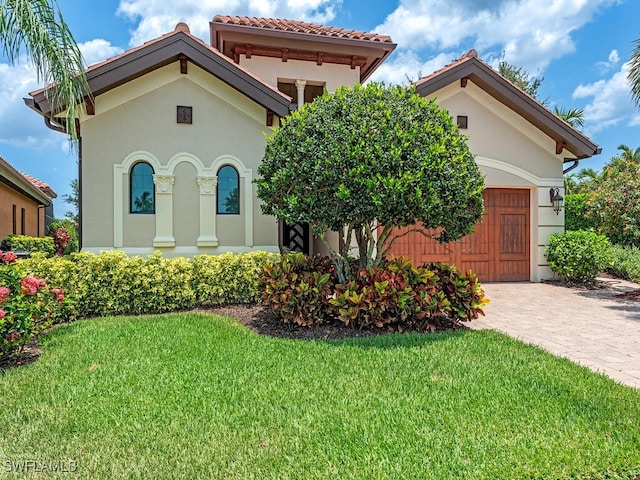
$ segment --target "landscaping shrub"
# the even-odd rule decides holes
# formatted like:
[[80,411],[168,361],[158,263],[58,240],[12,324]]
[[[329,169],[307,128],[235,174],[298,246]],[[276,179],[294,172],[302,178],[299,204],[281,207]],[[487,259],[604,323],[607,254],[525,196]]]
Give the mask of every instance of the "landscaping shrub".
[[18,252],[26,252],[30,253],[39,252],[43,253],[48,256],[53,256],[55,251],[54,242],[51,237],[34,237],[10,234],[4,239],[0,245],[0,250]]
[[0,360],[17,352],[38,333],[51,324],[53,315],[64,299],[64,290],[56,288],[49,289],[44,279],[26,273],[16,262],[16,253],[0,251]]
[[563,233],[556,233],[551,236],[545,254],[549,262],[549,266],[554,273],[569,281],[581,283],[588,283],[594,281],[598,273],[608,268],[611,262],[609,240],[604,236],[591,231],[568,231]]
[[331,316],[333,310],[328,302],[337,278],[334,267],[329,257],[308,257],[300,253],[291,253],[280,257],[279,261],[264,266],[260,278],[261,298],[264,304],[279,318],[285,323],[295,323],[302,326],[318,325]]
[[380,266],[367,269],[352,268],[353,274],[343,283],[338,283],[334,268],[329,257],[318,257],[308,258],[301,254],[290,254],[282,257],[280,262],[265,268],[261,277],[262,301],[285,323],[296,323],[303,326],[316,325],[328,320],[336,319],[355,328],[375,327],[396,330],[432,330],[444,326],[454,325],[460,320],[475,319],[482,311],[482,307],[488,303],[476,276],[469,272],[464,275],[453,266],[446,265],[426,266],[413,266],[410,260],[401,258],[384,261]]
[[432,263],[425,266],[430,270],[435,272],[437,280],[436,285],[436,289],[442,292],[448,301],[451,310],[450,317],[456,320],[468,320],[477,319],[479,315],[484,315],[483,309],[490,301],[485,298],[484,291],[476,275],[470,270],[465,273],[461,272],[455,265],[443,263]]
[[588,217],[586,203],[589,197],[589,193],[567,194],[564,200],[565,214],[565,229],[568,231],[585,230],[596,229],[598,225],[594,219]]
[[633,282],[640,283],[640,249],[637,247],[628,247],[615,245],[610,247],[611,262],[607,271],[612,274],[619,277],[624,278]]
[[98,315],[158,313],[191,308],[198,304],[251,303],[259,300],[259,274],[263,265],[272,261],[275,255],[264,252],[256,252],[245,254],[228,254],[217,256],[199,256],[192,260],[181,257],[166,259],[158,252],[147,257],[127,256],[123,251],[109,251],[98,254],[88,253],[75,253],[68,256],[48,258],[41,254],[35,254],[30,258],[21,261],[25,269],[46,279],[52,284],[60,285],[65,289],[66,299],[61,311],[67,320]]
[[260,277],[263,266],[269,265],[275,262],[280,255],[267,252],[250,252],[240,255],[229,253],[214,256],[210,255],[199,255],[194,257],[192,268],[192,287],[196,295],[196,303],[200,305],[221,304],[246,304],[258,302],[261,294]]
[[397,259],[392,261],[386,261],[379,267],[358,270],[352,279],[335,287],[335,297],[329,303],[337,309],[336,315],[343,323],[360,328],[373,326],[381,328],[385,327],[399,330],[436,328],[449,310],[449,305],[441,291],[437,291],[435,273],[422,267],[414,267],[409,260]]
[[67,219],[63,219],[61,220],[57,220],[51,223],[48,228],[48,235],[53,238],[55,251],[55,255],[59,256],[66,255],[78,251],[79,244],[76,227],[72,221]]

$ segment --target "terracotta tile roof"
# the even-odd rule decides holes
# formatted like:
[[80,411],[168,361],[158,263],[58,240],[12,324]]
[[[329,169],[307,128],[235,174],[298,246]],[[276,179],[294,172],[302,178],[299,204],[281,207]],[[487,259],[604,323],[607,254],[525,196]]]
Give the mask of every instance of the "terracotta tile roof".
[[51,187],[46,183],[35,178],[23,172],[19,172],[22,176],[26,178],[31,184],[43,191],[50,191]]
[[300,21],[281,19],[234,16],[216,15],[213,19],[213,23],[219,23],[251,27],[274,30],[339,38],[370,41],[385,43],[393,43],[390,36],[378,34],[327,26]]
[[430,74],[423,77],[417,81],[414,85],[417,86],[426,82],[459,65],[460,65],[473,58],[477,59],[479,61],[483,61],[478,58],[478,54],[475,49],[471,49],[460,57],[452,62],[437,70]]
[[0,176],[8,179],[12,184],[16,185],[21,189],[29,193],[29,196],[37,198],[41,196],[41,200],[48,199],[50,204],[51,199],[58,197],[48,184],[24,173],[20,172],[4,158],[0,156]]
[[[291,97],[282,93],[276,88],[272,86],[254,74],[244,67],[235,63],[215,48],[205,42],[201,39],[191,34],[188,26],[185,22],[181,22],[176,25],[173,31],[164,34],[151,40],[145,42],[141,45],[132,48],[112,57],[110,57],[103,61],[90,66],[84,71],[87,75],[103,66],[107,65],[117,60],[130,55],[167,38],[181,33],[187,35],[191,38],[199,43],[203,47],[234,67],[240,70],[262,84],[265,87],[271,90],[281,96],[291,101]],[[29,93],[32,97],[42,93],[49,87],[45,87]]]

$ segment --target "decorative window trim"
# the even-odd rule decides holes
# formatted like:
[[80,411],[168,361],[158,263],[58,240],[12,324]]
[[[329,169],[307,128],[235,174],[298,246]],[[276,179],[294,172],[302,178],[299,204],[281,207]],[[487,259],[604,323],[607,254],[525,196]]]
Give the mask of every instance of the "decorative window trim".
[[251,169],[245,167],[242,161],[231,155],[223,155],[214,159],[210,167],[205,168],[201,160],[192,154],[184,152],[174,155],[164,167],[153,154],[145,151],[136,151],[126,156],[122,163],[114,165],[113,196],[114,248],[124,248],[124,218],[127,207],[124,203],[126,197],[124,179],[133,165],[138,162],[143,161],[151,165],[155,173],[154,177],[156,188],[156,235],[153,242],[153,247],[175,248],[175,240],[173,236],[173,185],[175,168],[181,163],[185,162],[193,165],[200,179],[198,185],[200,189],[200,236],[197,241],[199,247],[217,247],[215,215],[216,206],[215,197],[216,189],[211,189],[213,180],[208,178],[216,178],[216,172],[225,165],[233,166],[239,175],[242,212],[238,217],[242,217],[244,222],[245,243],[244,247],[253,247],[254,221],[253,177]]

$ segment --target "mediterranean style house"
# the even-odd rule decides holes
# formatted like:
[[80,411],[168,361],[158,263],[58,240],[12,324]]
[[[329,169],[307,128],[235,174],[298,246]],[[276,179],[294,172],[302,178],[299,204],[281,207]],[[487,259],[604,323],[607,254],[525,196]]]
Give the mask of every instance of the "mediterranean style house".
[[40,237],[46,235],[46,227],[53,218],[53,206],[52,201],[57,195],[47,184],[28,175],[18,171],[2,157],[0,157],[0,240],[11,234],[16,234]]
[[[91,93],[77,122],[80,131],[79,162],[82,250],[122,249],[132,254],[146,254],[160,248],[167,256],[259,250],[299,249],[308,253],[322,252],[321,242],[315,242],[306,225],[285,225],[262,213],[253,182],[266,145],[265,138],[284,116],[326,91],[366,81],[396,47],[389,36],[287,20],[217,15],[210,24],[210,43],[199,40],[180,22],[173,31],[87,69],[86,73]],[[481,279],[538,281],[549,275],[542,250],[550,234],[563,228],[563,217],[553,212],[549,198],[549,188],[561,188],[564,158],[585,158],[596,153],[597,146],[487,66],[472,53],[416,83],[418,94],[435,98],[457,118],[487,179],[488,229],[481,225],[464,250],[482,248],[486,265],[475,264]],[[45,89],[32,92],[25,103],[44,117],[48,127],[61,130],[63,118],[48,102]],[[430,248],[414,240],[415,248],[399,245],[398,250],[427,260]],[[492,245],[497,244],[510,243],[496,256]],[[497,220],[514,227],[502,229],[492,226]],[[504,270],[518,270],[518,276],[497,273]],[[516,250],[523,260],[511,261]],[[444,260],[446,252],[432,251]],[[500,213],[491,213],[495,202]],[[520,209],[510,217],[511,207]]]

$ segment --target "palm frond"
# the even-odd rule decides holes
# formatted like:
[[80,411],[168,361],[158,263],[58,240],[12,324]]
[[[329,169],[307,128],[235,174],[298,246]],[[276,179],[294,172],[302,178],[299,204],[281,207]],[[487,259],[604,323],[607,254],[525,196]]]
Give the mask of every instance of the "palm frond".
[[64,21],[55,0],[0,0],[0,41],[5,55],[11,64],[16,63],[23,54],[27,54],[35,68],[38,80],[51,85],[46,91],[48,101],[51,105],[51,116],[64,111],[65,115],[64,125],[68,134],[73,138],[77,138],[76,119],[85,96],[89,95],[89,89],[84,70],[85,66],[82,55],[68,26]]

